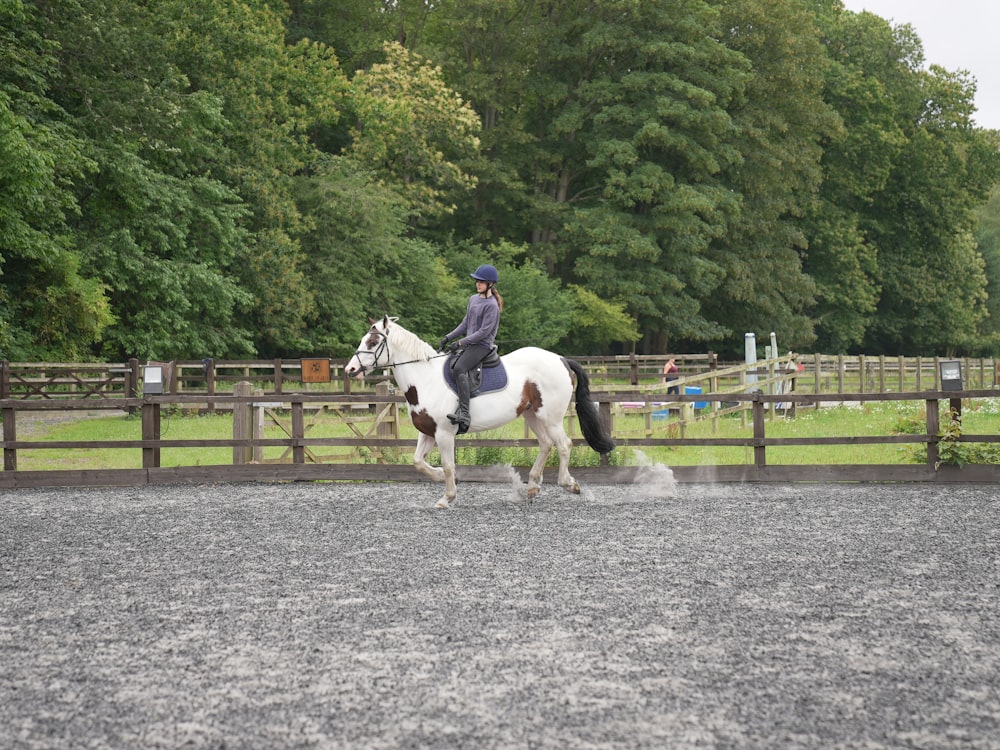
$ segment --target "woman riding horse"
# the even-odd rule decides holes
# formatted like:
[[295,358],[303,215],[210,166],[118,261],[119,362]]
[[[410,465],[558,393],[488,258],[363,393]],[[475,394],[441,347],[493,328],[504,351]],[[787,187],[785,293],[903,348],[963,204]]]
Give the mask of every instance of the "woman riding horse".
[[[500,359],[506,375],[505,386],[477,396],[475,418],[471,420],[469,431],[485,431],[498,429],[521,417],[538,439],[538,454],[528,473],[527,497],[538,495],[550,451],[557,449],[559,460],[557,483],[577,495],[581,489],[569,470],[573,441],[566,432],[564,422],[567,410],[574,397],[579,427],[588,445],[598,453],[608,454],[615,445],[590,394],[588,375],[578,362],[536,347],[524,347],[504,355]],[[456,427],[447,417],[454,404],[454,392],[448,384],[443,363],[433,347],[386,315],[381,321],[369,320],[371,326],[344,369],[347,377],[362,377],[381,368],[392,368],[393,378],[406,401],[411,421],[419,434],[413,457],[414,466],[431,479],[445,482],[445,492],[434,507],[447,508],[456,497],[455,445]],[[435,445],[439,448],[441,466],[433,467],[426,460]]]
[[457,327],[441,339],[437,350],[442,352],[451,340],[458,339],[450,347],[451,351],[462,350],[452,366],[459,402],[457,410],[447,415],[452,424],[458,425],[457,435],[468,432],[470,424],[469,406],[471,389],[469,373],[479,365],[493,349],[504,301],[494,286],[498,283],[498,271],[493,265],[482,264],[470,275],[476,282],[476,293],[470,297],[464,319]]

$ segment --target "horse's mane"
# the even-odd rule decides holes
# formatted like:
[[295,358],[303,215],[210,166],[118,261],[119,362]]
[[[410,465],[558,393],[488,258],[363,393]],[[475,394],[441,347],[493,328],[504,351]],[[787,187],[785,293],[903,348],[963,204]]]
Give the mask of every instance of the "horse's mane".
[[424,341],[415,334],[406,329],[393,319],[389,319],[388,329],[394,346],[398,351],[398,355],[411,360],[428,360],[436,354],[434,347]]

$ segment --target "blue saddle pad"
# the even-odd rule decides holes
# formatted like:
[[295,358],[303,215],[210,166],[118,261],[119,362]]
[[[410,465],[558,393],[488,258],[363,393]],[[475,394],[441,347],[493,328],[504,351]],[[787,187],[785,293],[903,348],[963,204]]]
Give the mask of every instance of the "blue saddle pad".
[[[471,397],[494,391],[502,390],[507,387],[508,381],[507,373],[502,361],[497,366],[481,368],[481,381],[477,386],[475,382],[476,369],[472,372],[473,378]],[[443,367],[444,379],[451,390],[456,391],[455,383],[449,357]]]

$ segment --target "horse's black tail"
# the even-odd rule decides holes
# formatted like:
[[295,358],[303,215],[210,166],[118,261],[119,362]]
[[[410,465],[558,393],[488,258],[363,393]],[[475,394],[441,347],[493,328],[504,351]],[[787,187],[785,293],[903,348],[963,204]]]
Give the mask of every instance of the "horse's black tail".
[[577,384],[575,393],[576,411],[579,419],[582,432],[587,442],[593,450],[601,454],[609,454],[615,447],[615,443],[611,436],[604,431],[598,410],[590,396],[589,383],[589,378],[580,364],[573,360],[565,359],[567,365],[577,377]]

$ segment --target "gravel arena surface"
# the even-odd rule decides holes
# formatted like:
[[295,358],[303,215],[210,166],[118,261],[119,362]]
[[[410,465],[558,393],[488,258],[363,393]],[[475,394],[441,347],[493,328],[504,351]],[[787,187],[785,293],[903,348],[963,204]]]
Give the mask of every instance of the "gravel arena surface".
[[675,485],[666,469],[630,486],[587,486],[578,497],[549,484],[530,502],[513,481],[462,485],[455,508],[434,511],[441,486],[424,483],[303,483],[0,491],[0,748],[1000,748],[1000,502],[996,488],[977,485]]

